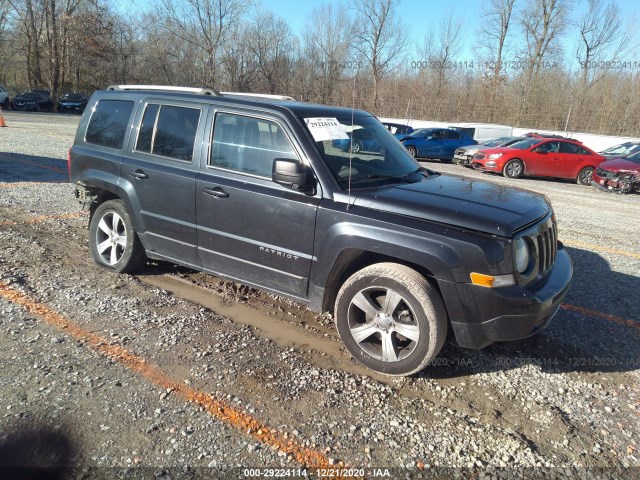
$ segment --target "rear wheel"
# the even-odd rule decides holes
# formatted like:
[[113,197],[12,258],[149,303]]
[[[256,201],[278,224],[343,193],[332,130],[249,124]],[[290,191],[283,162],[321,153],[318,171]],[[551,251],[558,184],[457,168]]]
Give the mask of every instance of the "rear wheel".
[[89,230],[89,247],[93,260],[100,266],[121,273],[132,273],[140,269],[145,265],[146,259],[144,248],[141,243],[134,228],[133,224],[122,200],[109,200],[98,206],[91,219]]
[[447,328],[445,308],[439,294],[422,275],[409,267],[392,263],[380,263],[364,268],[350,277],[342,286],[337,297],[335,307],[335,320],[340,337],[348,350],[357,360],[372,370],[389,375],[405,376],[420,371],[439,353],[445,341]]
[[356,140],[352,142],[350,147],[351,151],[351,153],[357,153],[361,151],[362,150],[362,146],[360,142],[357,140]]
[[503,176],[510,178],[519,178],[523,174],[524,170],[524,166],[522,161],[518,159],[513,159],[506,163],[503,169]]
[[5,99],[2,105],[2,109],[7,110],[9,110],[10,106],[10,103],[8,98],[5,98]]
[[590,185],[592,176],[594,170],[593,167],[587,167],[583,169],[579,172],[579,173],[576,180],[579,185]]
[[417,158],[417,149],[413,146],[407,146],[406,148],[408,152],[413,158]]

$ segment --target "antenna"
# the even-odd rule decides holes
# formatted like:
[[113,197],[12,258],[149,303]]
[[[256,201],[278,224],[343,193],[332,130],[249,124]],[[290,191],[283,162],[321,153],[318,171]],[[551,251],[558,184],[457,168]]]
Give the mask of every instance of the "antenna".
[[349,164],[348,187],[348,194],[347,211],[351,205],[351,189],[352,167],[353,148],[354,130],[354,123],[355,101],[355,94],[356,78],[357,72],[354,76],[352,92],[352,104],[351,127],[351,140],[349,148]]

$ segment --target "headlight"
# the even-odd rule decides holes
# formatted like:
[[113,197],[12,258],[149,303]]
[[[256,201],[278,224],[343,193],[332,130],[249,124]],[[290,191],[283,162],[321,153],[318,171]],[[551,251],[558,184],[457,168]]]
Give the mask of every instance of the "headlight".
[[488,159],[493,160],[500,158],[503,154],[504,153],[497,153],[489,155]]
[[523,238],[517,238],[514,242],[514,250],[515,264],[516,270],[520,273],[524,273],[527,269],[529,265],[530,255],[528,246],[526,242]]

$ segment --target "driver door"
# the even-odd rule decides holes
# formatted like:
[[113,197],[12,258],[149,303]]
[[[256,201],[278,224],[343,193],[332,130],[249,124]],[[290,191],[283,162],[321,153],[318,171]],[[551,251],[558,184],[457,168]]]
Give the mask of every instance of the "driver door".
[[527,174],[539,176],[550,176],[552,177],[557,175],[560,142],[556,141],[548,141],[537,146],[530,151],[530,158],[526,163]]
[[274,183],[271,178],[273,161],[277,158],[301,160],[300,151],[293,143],[282,123],[275,119],[230,112],[216,112],[209,157],[196,180],[196,201],[199,255],[206,270],[252,285],[299,298],[306,298],[313,255],[316,213],[321,196],[319,192],[314,195],[307,195]]
[[422,157],[433,158],[440,158],[443,154],[445,134],[445,130],[438,130],[438,131],[426,133],[423,137],[423,141],[420,144],[418,150],[418,155]]

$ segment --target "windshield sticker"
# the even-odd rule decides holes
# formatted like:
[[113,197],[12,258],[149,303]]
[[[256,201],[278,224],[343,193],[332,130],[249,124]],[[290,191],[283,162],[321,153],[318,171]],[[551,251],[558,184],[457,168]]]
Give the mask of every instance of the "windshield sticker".
[[340,124],[336,118],[305,118],[305,121],[313,137],[316,142],[341,139],[349,139],[344,125]]

